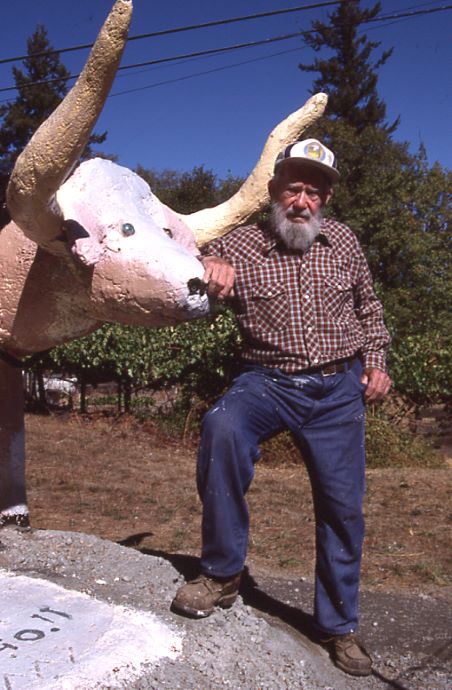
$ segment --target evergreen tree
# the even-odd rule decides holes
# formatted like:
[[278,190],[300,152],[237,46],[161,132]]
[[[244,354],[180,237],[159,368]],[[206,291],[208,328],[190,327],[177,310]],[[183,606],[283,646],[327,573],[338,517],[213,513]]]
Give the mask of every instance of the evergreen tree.
[[397,127],[398,119],[391,126],[385,125],[386,105],[377,94],[378,69],[385,64],[392,53],[392,49],[383,52],[379,58],[372,62],[372,55],[381,43],[369,41],[366,35],[358,35],[362,25],[373,19],[381,10],[380,2],[370,8],[360,8],[360,0],[342,0],[335,12],[330,15],[328,24],[317,20],[313,22],[311,30],[303,32],[304,41],[317,53],[328,49],[334,53],[331,57],[320,56],[311,64],[299,64],[302,71],[316,72],[319,76],[314,80],[312,92],[325,91],[329,98],[328,111],[330,118],[345,120],[359,132],[370,126],[382,127],[391,133]]
[[369,41],[365,34],[358,35],[363,24],[375,17],[381,9],[379,3],[368,9],[361,8],[359,0],[344,0],[329,17],[329,23],[314,20],[311,31],[304,32],[304,40],[317,53],[324,47],[330,51],[329,56],[316,59],[311,65],[300,65],[300,69],[319,73],[313,83],[312,92],[323,91],[328,94],[327,114],[305,134],[320,139],[330,146],[337,156],[341,173],[341,182],[337,187],[329,210],[334,216],[352,226],[363,245],[375,277],[385,285],[392,283],[390,277],[396,273],[391,267],[392,257],[388,248],[393,246],[393,241],[386,247],[387,263],[381,255],[381,234],[387,226],[394,227],[394,209],[399,209],[405,221],[405,207],[400,202],[399,187],[403,178],[406,190],[410,188],[408,169],[412,168],[412,161],[406,145],[398,145],[392,141],[391,134],[398,122],[389,127],[386,122],[386,104],[379,97],[377,89],[378,77],[377,70],[386,63],[392,51],[385,51],[378,60],[372,61],[372,53],[379,47],[379,43]]
[[[69,73],[60,62],[57,54],[33,57],[33,54],[50,51],[51,47],[48,42],[45,28],[39,25],[34,33],[27,41],[27,57],[24,61],[25,72],[13,66],[13,75],[18,92],[18,96],[14,101],[0,106],[0,206],[2,210],[1,225],[8,221],[3,204],[8,180],[16,159],[27,143],[36,129],[54,109],[67,91],[66,83]],[[50,84],[36,83],[47,79],[55,79]]]
[[207,170],[202,166],[195,166],[191,172],[180,172],[168,169],[158,172],[154,170],[148,170],[139,165],[135,171],[150,185],[151,189],[161,202],[169,206],[177,212],[186,214],[195,212],[201,209],[214,206],[226,200],[236,192],[243,182],[243,179],[229,175],[225,180],[218,180],[216,175],[211,170]]
[[[23,70],[13,66],[12,70],[18,94],[15,100],[0,106],[0,209],[3,204],[8,179],[17,158],[41,123],[48,118],[64,97],[68,90],[67,83],[70,74],[49,42],[45,26],[39,25],[27,42],[27,57],[23,63]],[[92,135],[82,158],[88,158],[92,155],[90,144],[104,142],[107,133]]]
[[18,91],[18,95],[15,101],[0,106],[0,117],[2,121],[0,132],[0,157],[2,169],[7,171],[12,169],[15,159],[24,148],[36,129],[52,112],[58,105],[67,91],[67,81],[70,74],[61,62],[57,53],[48,53],[53,50],[48,41],[46,29],[40,24],[27,42],[27,57],[24,61],[24,71],[14,66],[12,70],[15,83]]

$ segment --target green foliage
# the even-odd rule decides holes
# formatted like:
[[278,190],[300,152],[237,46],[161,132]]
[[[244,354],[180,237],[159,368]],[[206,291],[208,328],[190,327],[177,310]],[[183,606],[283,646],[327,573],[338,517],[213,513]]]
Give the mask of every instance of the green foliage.
[[409,335],[394,344],[391,351],[390,365],[396,388],[418,405],[452,400],[452,329],[447,335],[439,332],[426,333],[419,335]]
[[439,467],[444,466],[444,459],[436,452],[425,438],[416,435],[407,430],[402,429],[399,425],[395,425],[391,419],[377,407],[368,409],[366,427],[366,448],[367,464],[368,468],[385,467]]
[[49,355],[51,367],[58,371],[63,371],[68,374],[95,383],[107,380],[133,380],[138,385],[147,382],[149,345],[145,329],[126,328],[115,324],[106,324],[100,329],[86,337],[54,348]]
[[218,180],[216,175],[211,170],[205,170],[203,166],[194,167],[192,171],[183,173],[168,169],[159,172],[138,166],[136,171],[149,185],[160,201],[180,213],[188,214],[204,208],[212,207],[226,200],[236,192],[243,182],[241,178],[230,175],[224,180]]
[[186,407],[194,397],[207,399],[219,394],[228,383],[238,355],[240,339],[234,316],[231,311],[223,310],[211,318],[159,329],[135,328],[106,324],[92,335],[55,348],[49,354],[45,366],[51,370],[60,372],[94,384],[112,380],[128,382],[135,388],[148,387],[156,389],[177,383],[181,387],[183,402]]
[[205,400],[219,395],[229,382],[234,370],[240,348],[240,337],[233,312],[223,309],[212,318],[179,325],[150,332],[154,343],[150,370],[153,379],[168,383],[179,382],[182,386],[185,400],[187,404],[195,397]]

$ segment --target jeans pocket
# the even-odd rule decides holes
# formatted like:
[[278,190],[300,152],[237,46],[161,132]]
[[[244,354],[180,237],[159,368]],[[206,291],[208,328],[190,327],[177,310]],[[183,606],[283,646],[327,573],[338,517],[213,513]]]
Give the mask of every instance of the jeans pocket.
[[360,391],[364,394],[365,390],[366,390],[367,386],[366,384],[362,383],[361,379],[362,373],[362,369],[361,366],[359,372],[355,366],[346,371],[346,375],[350,378],[349,379],[354,385],[358,387]]

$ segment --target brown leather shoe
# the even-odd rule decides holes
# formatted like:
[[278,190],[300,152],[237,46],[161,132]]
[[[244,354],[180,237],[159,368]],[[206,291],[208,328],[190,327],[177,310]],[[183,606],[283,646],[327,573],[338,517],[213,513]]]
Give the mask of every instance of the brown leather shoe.
[[195,618],[203,618],[209,616],[214,612],[215,606],[226,608],[232,605],[237,598],[240,584],[241,575],[239,574],[231,578],[225,579],[215,579],[202,574],[196,578],[182,586],[177,592],[171,604],[171,610],[184,615]]
[[350,633],[342,635],[334,636],[321,640],[321,643],[328,648],[335,665],[343,671],[351,675],[358,676],[366,676],[371,674],[372,670],[372,659],[354,633]]

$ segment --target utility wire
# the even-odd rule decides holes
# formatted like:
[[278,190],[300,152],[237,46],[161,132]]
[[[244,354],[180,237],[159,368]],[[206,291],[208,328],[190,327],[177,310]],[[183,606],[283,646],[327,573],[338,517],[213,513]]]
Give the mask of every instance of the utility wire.
[[150,89],[166,85],[183,81],[201,76],[223,71],[236,67],[252,63],[269,59],[290,53],[300,51],[300,47],[290,49],[276,52],[268,55],[237,62],[219,67],[209,69],[183,76],[157,82],[140,87],[133,88],[113,93],[109,95],[109,98],[125,95]]
[[[155,32],[134,35],[127,38],[127,42],[163,36],[194,30],[224,25],[257,19],[321,8],[340,4],[340,0],[329,0],[329,1],[314,3],[297,7],[258,13],[243,16],[211,21],[203,23],[172,28]],[[91,48],[94,43],[88,43],[75,46],[34,53],[32,57],[40,57],[77,51]],[[441,11],[444,9],[450,9],[452,6],[428,9],[410,12],[404,14],[388,15],[389,18],[408,16],[415,16],[416,14]],[[20,61],[30,58],[32,56],[26,55],[0,59],[0,64],[5,64],[13,62]],[[385,19],[387,16],[376,18],[367,21],[377,21]],[[429,5],[431,5],[435,3],[423,3]]]
[[366,20],[366,21],[362,23],[371,23],[393,19],[409,18],[422,15],[428,14],[432,14],[443,11],[452,9],[452,4],[444,5],[440,7],[431,7],[427,9],[414,10],[397,13],[390,15],[385,15],[377,16],[371,19]]
[[[304,31],[299,31],[293,33],[252,42],[245,43],[219,48],[185,54],[127,65],[120,67],[118,71],[153,65],[195,57],[217,54],[243,48],[257,46],[279,41],[288,40],[302,35]],[[381,21],[387,21],[391,19],[396,19],[409,18],[423,14],[425,14],[452,9],[452,4],[438,8],[433,8],[421,10],[415,10],[403,13],[398,13],[391,15],[385,15],[367,20],[362,23],[367,23]],[[330,3],[334,5],[339,3]]]
[[[290,39],[300,36],[302,32],[299,31],[294,33],[260,40],[256,41],[200,51],[163,58],[156,59],[128,65],[120,66],[117,71],[121,71],[148,66],[153,66],[175,61],[184,60],[190,58],[195,58],[224,53],[243,48],[259,46]],[[56,78],[30,82],[27,84],[21,84],[21,87],[28,87],[75,79],[81,75],[70,75],[62,79],[63,78]],[[13,90],[17,90],[17,86],[0,88],[0,92],[4,92]]]
[[[136,63],[119,67],[117,71],[122,71],[145,66],[153,66],[166,63],[200,57],[203,56],[219,54],[239,49],[268,44],[301,36],[304,31],[301,31],[290,34],[264,39],[257,41],[201,51]],[[398,20],[427,14],[431,14],[452,9],[452,4],[448,4],[437,8],[433,8],[396,13],[391,15],[385,15],[367,20],[363,23],[385,22],[391,20]],[[76,79],[79,75],[71,75],[64,79],[57,78],[32,82],[20,85],[23,87],[28,87],[64,81],[72,79]],[[4,92],[17,90],[17,86],[0,88],[0,92]]]
[[[108,94],[108,98],[130,94],[174,83],[180,82],[201,76],[223,71],[236,67],[273,58],[290,53],[298,52],[304,48],[304,46],[296,46],[298,47],[271,53],[266,55],[237,62],[219,67],[209,69],[178,77],[167,79],[143,86],[128,89]],[[11,99],[2,99],[0,104],[11,102]],[[119,76],[124,77],[128,75],[124,74]],[[141,72],[146,72],[149,70],[141,70]],[[178,64],[184,64],[183,62]]]
[[298,31],[293,33],[246,43],[232,45],[230,46],[183,54],[176,56],[147,61],[124,66],[119,68],[123,70],[136,68],[151,65],[161,64],[184,59],[224,53],[238,49],[257,46],[286,40],[300,36],[302,32]]
[[[152,38],[167,35],[216,26],[224,25],[261,18],[321,8],[339,4],[340,0],[331,0],[327,1],[290,8],[259,13],[243,16],[206,22],[201,24],[189,25],[153,32],[135,35],[127,38],[127,42],[148,38]],[[95,44],[89,43],[76,46],[37,53],[33,53],[33,57],[39,57],[76,51],[90,48]],[[25,55],[10,58],[0,59],[0,64],[21,61],[30,57],[29,55]]]

